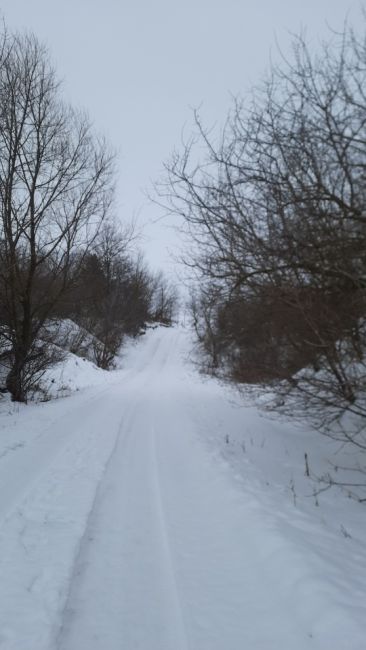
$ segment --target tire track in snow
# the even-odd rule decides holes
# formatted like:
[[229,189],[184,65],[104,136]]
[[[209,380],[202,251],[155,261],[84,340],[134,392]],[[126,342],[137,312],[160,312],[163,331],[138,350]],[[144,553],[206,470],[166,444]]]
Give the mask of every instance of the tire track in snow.
[[[55,630],[68,588],[69,574],[78,541],[85,528],[84,522],[95,494],[95,485],[102,474],[115,442],[119,419],[115,410],[107,410],[114,403],[113,399],[105,405],[105,413],[94,409],[62,450],[26,493],[24,497],[2,523],[0,531],[0,570],[1,582],[8,586],[7,591],[0,589],[0,643],[9,650],[24,648],[28,650],[48,650],[53,647]],[[103,423],[108,429],[102,439]],[[22,627],[18,621],[20,610],[22,618]]]
[[187,636],[182,605],[180,598],[176,574],[174,567],[173,556],[165,516],[160,483],[156,447],[156,432],[153,426],[150,433],[150,449],[152,468],[152,479],[155,497],[157,522],[160,528],[162,544],[166,559],[167,577],[170,587],[175,622],[174,627],[176,631],[175,650],[189,650],[190,645]]
[[[137,395],[129,405],[127,411],[123,415],[120,420],[117,433],[114,444],[105,465],[104,470],[95,487],[94,497],[86,520],[84,529],[77,546],[71,568],[68,588],[64,604],[59,619],[59,628],[56,634],[55,641],[55,650],[61,650],[64,646],[65,629],[69,626],[70,620],[72,596],[75,579],[79,576],[84,557],[91,538],[99,502],[104,488],[104,483],[117,449],[125,448],[132,433],[132,429],[131,424],[135,417],[138,404],[141,396]],[[156,358],[159,347],[159,339],[155,344],[150,352],[150,363]],[[144,368],[140,364],[137,368],[131,369],[128,375],[139,377]],[[143,385],[144,387],[148,384],[151,373],[147,373]]]
[[[91,525],[99,498],[103,483],[117,448],[121,442],[120,440],[124,427],[126,421],[133,415],[135,404],[129,406],[129,416],[123,415],[120,421],[115,441],[107,460],[103,471],[96,485],[93,499],[85,522],[85,526],[83,532],[80,537],[76,548],[73,561],[70,568],[70,572],[68,588],[65,598],[64,604],[59,617],[60,622],[58,631],[55,638],[55,650],[59,650],[62,645],[66,620],[67,620],[74,578],[78,575],[85,547],[89,540]],[[126,439],[130,431],[127,426]]]

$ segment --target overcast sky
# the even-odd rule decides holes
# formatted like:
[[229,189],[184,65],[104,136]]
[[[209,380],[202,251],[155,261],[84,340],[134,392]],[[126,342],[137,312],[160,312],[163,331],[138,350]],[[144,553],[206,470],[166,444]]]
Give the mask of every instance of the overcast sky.
[[60,76],[64,81],[64,94],[73,104],[86,108],[98,130],[105,133],[118,152],[118,214],[123,220],[139,213],[139,222],[144,225],[144,247],[148,261],[154,267],[171,268],[167,250],[176,248],[177,237],[163,221],[155,222],[160,213],[158,208],[149,204],[143,192],[160,173],[163,162],[180,142],[183,127],[190,124],[192,108],[201,106],[205,123],[224,121],[230,102],[230,95],[243,93],[259,80],[268,66],[271,54],[275,56],[277,41],[285,52],[290,40],[290,34],[306,28],[308,36],[315,45],[328,31],[327,25],[340,30],[347,13],[351,22],[355,24],[360,14],[361,2],[349,0],[184,0],[0,0],[0,7],[9,29],[29,29],[48,45]]

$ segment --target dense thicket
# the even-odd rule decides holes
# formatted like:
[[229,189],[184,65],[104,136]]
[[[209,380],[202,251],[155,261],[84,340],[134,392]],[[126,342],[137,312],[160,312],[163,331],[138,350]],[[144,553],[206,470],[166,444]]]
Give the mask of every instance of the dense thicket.
[[[294,40],[292,59],[272,69],[268,78],[254,93],[248,102],[236,101],[219,140],[207,133],[196,114],[197,133],[181,153],[176,153],[167,166],[167,182],[159,188],[160,195],[168,199],[171,211],[182,215],[191,250],[185,259],[199,279],[201,289],[192,296],[192,311],[196,330],[214,368],[238,382],[260,386],[276,397],[272,402],[277,408],[311,418],[333,436],[366,449],[365,427],[360,423],[365,416],[366,374],[365,370],[366,200],[366,42],[347,27],[343,34],[334,37],[314,56],[302,38]],[[205,158],[197,163],[202,147],[206,152]],[[345,420],[345,411],[352,416]]]
[[[58,318],[69,318],[81,326],[83,331],[93,335],[93,358],[97,365],[106,369],[112,365],[125,336],[136,336],[151,320],[170,325],[175,317],[178,304],[178,299],[174,287],[169,285],[163,274],[154,274],[147,267],[141,255],[132,255],[130,248],[132,232],[122,230],[114,221],[107,221],[100,230],[93,247],[83,259],[80,271],[65,299],[58,307],[57,314]],[[84,342],[80,339],[81,347]]]

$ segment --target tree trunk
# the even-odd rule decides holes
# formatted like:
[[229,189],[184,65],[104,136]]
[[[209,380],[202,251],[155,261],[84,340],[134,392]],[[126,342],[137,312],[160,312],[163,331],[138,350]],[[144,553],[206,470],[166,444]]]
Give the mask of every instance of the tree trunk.
[[21,359],[20,355],[17,355],[14,360],[13,364],[6,378],[6,389],[10,392],[12,401],[26,402],[26,393],[24,389],[23,382],[23,375],[24,359]]

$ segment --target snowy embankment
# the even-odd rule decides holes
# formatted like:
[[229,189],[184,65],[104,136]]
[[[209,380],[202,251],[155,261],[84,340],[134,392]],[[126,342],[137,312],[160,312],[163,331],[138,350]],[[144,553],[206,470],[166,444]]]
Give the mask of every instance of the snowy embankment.
[[9,650],[121,650],[235,650],[248,647],[258,650],[364,650],[366,634],[365,507],[332,490],[313,497],[314,484],[305,475],[304,456],[307,452],[312,472],[322,473],[337,450],[329,440],[291,425],[264,420],[255,409],[241,407],[234,395],[214,381],[200,377],[188,360],[192,340],[185,330],[161,328],[151,331],[126,353],[121,370],[108,374],[70,356],[61,376],[52,375],[54,386],[85,387],[69,398],[21,408],[0,401],[0,647]]

